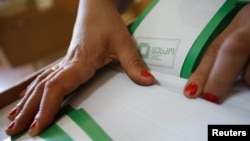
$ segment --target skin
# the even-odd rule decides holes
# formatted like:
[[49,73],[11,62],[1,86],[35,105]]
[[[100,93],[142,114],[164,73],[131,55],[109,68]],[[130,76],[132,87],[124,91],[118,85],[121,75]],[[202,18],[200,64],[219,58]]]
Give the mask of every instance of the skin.
[[[136,83],[143,85],[151,85],[156,82],[155,78],[150,73],[142,60],[137,53],[135,44],[121,18],[113,0],[80,0],[78,13],[74,28],[71,42],[67,53],[59,64],[56,70],[49,69],[45,71],[32,82],[23,93],[24,96],[18,104],[11,111],[8,117],[12,122],[6,130],[7,135],[15,135],[28,128],[30,136],[36,136],[53,122],[55,116],[59,109],[64,98],[81,85],[87,82],[95,73],[100,68],[113,61],[119,61],[124,70],[131,79]],[[249,65],[250,43],[250,19],[249,21],[250,6],[248,5],[239,13],[233,21],[214,42],[210,46],[197,70],[193,73],[184,89],[185,95],[190,98],[195,98],[207,92],[211,93],[219,98],[225,97],[226,93],[240,72],[244,70],[244,80],[249,86],[250,82],[250,69]],[[196,91],[190,97],[190,91],[185,90],[190,83],[194,83],[197,87]],[[225,78],[223,80],[218,78]]]
[[[210,46],[206,52],[199,66],[191,76],[185,87],[184,92],[187,97],[191,98],[195,98],[199,96],[204,96],[208,100],[215,103],[221,103],[226,97],[228,91],[239,75],[242,73],[242,78],[246,85],[250,86],[250,61],[249,63],[250,55],[250,20],[249,16],[250,12],[250,5],[248,4],[237,14],[233,20],[227,27],[214,41]],[[196,85],[198,89],[193,88],[193,94],[186,88],[191,84]],[[210,98],[206,97],[210,94]]]
[[111,0],[81,0],[79,4],[78,13],[74,28],[71,42],[67,53],[63,60],[58,64],[58,68],[54,71],[50,69],[46,71],[35,79],[25,91],[24,97],[22,99],[11,112],[8,118],[12,121],[6,132],[9,135],[15,135],[30,127],[29,134],[32,136],[36,136],[53,122],[55,115],[58,111],[65,96],[69,94],[81,85],[88,81],[95,73],[98,69],[113,61],[119,61],[121,65],[130,78],[135,82],[142,85],[150,85],[156,82],[155,80],[142,60],[137,53],[136,47],[129,33],[116,8],[115,1]]

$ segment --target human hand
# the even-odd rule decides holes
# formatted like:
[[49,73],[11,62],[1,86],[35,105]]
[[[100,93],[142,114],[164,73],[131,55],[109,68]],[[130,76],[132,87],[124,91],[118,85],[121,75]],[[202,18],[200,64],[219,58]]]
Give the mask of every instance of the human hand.
[[233,20],[228,26],[215,40],[210,46],[203,57],[198,67],[189,79],[184,89],[184,93],[188,98],[194,98],[203,95],[206,100],[216,103],[221,103],[225,98],[228,91],[237,78],[242,74],[242,78],[249,87],[250,85],[250,23],[250,17],[249,19],[250,11],[250,5],[248,4],[240,10]]
[[154,78],[147,69],[147,68],[137,53],[135,45],[128,31],[117,10],[113,1],[109,0],[80,0],[77,18],[75,24],[72,39],[67,54],[58,64],[56,68],[48,69],[38,76],[27,88],[24,92],[24,96],[18,104],[11,111],[8,118],[12,121],[6,131],[7,135],[15,135],[28,128],[30,136],[35,136],[48,127],[53,121],[65,97],[80,86],[89,80],[95,73],[98,69],[115,60],[119,61],[124,70],[133,81],[142,85],[150,85],[156,82]]

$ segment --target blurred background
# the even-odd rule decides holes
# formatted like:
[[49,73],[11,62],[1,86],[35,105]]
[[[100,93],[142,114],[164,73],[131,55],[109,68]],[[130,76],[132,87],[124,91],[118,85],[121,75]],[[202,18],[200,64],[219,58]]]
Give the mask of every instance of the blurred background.
[[[78,6],[78,0],[0,0],[0,92],[5,90],[24,78],[38,70],[55,61],[64,56],[67,50],[70,40]],[[152,0],[135,0],[131,2],[133,0],[128,0],[127,3],[122,3],[118,1],[117,4],[121,12],[121,16],[126,24],[128,25],[132,23],[151,1]],[[124,7],[128,7],[125,11]]]

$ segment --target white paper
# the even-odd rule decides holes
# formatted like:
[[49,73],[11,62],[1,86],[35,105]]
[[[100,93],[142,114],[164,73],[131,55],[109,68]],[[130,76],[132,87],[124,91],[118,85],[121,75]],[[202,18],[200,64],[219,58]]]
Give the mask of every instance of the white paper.
[[[181,140],[190,141],[207,141],[207,129],[209,124],[250,124],[250,99],[249,88],[238,82],[232,87],[229,93],[230,96],[220,105],[206,101],[201,98],[191,99],[186,98],[182,93],[186,80],[178,77],[184,60],[192,44],[199,34],[201,30],[218,9],[226,0],[195,0],[191,1],[181,0],[168,0],[159,2],[148,16],[159,17],[156,22],[159,23],[158,27],[163,27],[166,32],[162,32],[162,28],[150,27],[146,22],[150,23],[151,18],[145,17],[144,22],[136,31],[134,35],[138,43],[150,43],[150,47],[155,47],[155,52],[162,50],[156,47],[167,46],[162,52],[169,56],[159,55],[151,55],[151,60],[146,61],[159,83],[151,86],[143,86],[136,84],[129,79],[127,75],[118,69],[105,68],[96,75],[91,81],[80,88],[70,101],[70,105],[76,109],[83,108],[91,116],[110,138],[116,141],[177,141]],[[73,122],[67,116],[63,116],[56,124],[75,140],[93,140]],[[26,134],[18,140],[43,140],[39,137],[31,138]],[[148,55],[147,45],[140,49],[142,54]],[[172,16],[173,12],[178,16]],[[166,13],[165,9],[171,12]],[[195,18],[199,20],[191,20]]]
[[[221,105],[218,105],[199,98],[193,100],[186,98],[181,92],[177,93],[172,90],[168,87],[158,85],[148,86],[142,86],[134,84],[124,73],[111,70],[108,70],[106,73],[102,74],[92,81],[92,83],[83,88],[72,102],[73,107],[78,108],[84,108],[104,130],[113,140],[125,141],[129,140],[134,141],[142,140],[147,141],[158,140],[156,141],[177,140],[195,141],[193,140],[206,141],[207,139],[207,124],[250,124],[250,106],[249,102],[250,98],[249,90],[241,85],[235,87],[232,91],[233,94],[237,90],[237,96],[232,96]],[[166,79],[164,84],[169,84],[173,79]],[[156,74],[160,79],[164,78],[161,74]],[[179,80],[179,84],[183,84],[184,80]],[[164,77],[168,78],[172,77]]]
[[204,28],[207,24],[212,18],[221,6],[224,4],[225,0],[164,0],[160,0],[151,10],[139,25],[136,29],[133,35],[140,49],[140,53],[142,54],[142,57],[150,68],[166,74],[172,74],[170,75],[180,76],[181,69],[188,52],[199,35]]

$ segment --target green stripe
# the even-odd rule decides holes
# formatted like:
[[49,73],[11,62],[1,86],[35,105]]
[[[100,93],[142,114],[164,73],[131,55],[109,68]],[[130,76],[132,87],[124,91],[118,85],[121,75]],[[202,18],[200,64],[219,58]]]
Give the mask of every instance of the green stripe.
[[73,139],[62,130],[58,125],[54,124],[51,126],[46,130],[39,135],[39,136],[47,141],[73,141]]
[[[58,116],[58,117],[62,117],[61,116],[66,114],[90,137],[94,140],[110,141],[112,140],[101,128],[91,117],[87,112],[82,109],[80,109],[76,110],[69,105],[60,110]],[[60,127],[55,124],[43,132],[40,136],[42,138],[49,141],[50,140],[57,140],[70,141],[73,139],[63,131]]]
[[238,0],[227,0],[225,3],[218,11],[215,15],[206,26],[200,34],[192,46],[185,60],[181,70],[180,77],[184,78],[188,78],[191,74],[197,62],[195,61],[199,61],[199,57],[200,57],[202,52],[206,49],[205,46],[209,38],[223,19],[232,9],[235,5],[237,1]]
[[[72,141],[73,139],[57,125],[54,122],[54,124],[49,127],[49,128],[42,132],[39,136],[47,141],[47,140],[50,141],[55,141],[59,140],[66,141]],[[58,113],[56,117],[57,119],[63,116],[64,115],[69,113],[75,109],[70,106],[66,106],[62,108]]]
[[79,125],[81,129],[87,133],[93,140],[98,141],[102,140],[103,141],[112,141],[112,140],[101,128],[91,117],[86,111],[82,109],[79,109],[69,113],[68,115],[73,121]]
[[76,109],[74,109],[74,108],[69,105],[67,105],[61,109],[58,113],[56,117],[56,118],[60,118],[62,116],[66,114],[68,114]]
[[[112,140],[91,117],[85,110],[81,109],[76,110],[69,105],[60,110],[57,116],[57,118],[58,118],[66,114],[85,132],[95,141],[100,141],[98,140],[107,141],[112,141]],[[65,141],[72,141],[73,139],[64,131],[57,125],[54,122],[54,124],[44,131],[39,135],[40,137],[47,141],[58,141],[56,140]],[[27,131],[24,132],[16,136],[11,137],[11,140],[16,140],[25,134],[27,134]]]
[[[40,134],[39,136],[44,139],[50,141],[54,140],[55,141],[59,140],[66,141],[70,141],[72,140],[71,137],[70,137],[59,127],[55,124],[52,125],[47,129],[41,133]],[[71,106],[67,106],[63,108],[62,108],[57,115],[57,118],[61,117],[61,116],[66,114],[74,110]],[[15,136],[11,136],[11,141],[14,141],[18,139],[26,134],[28,134],[28,132],[26,129],[25,131]]]
[[130,29],[131,36],[132,34],[133,36],[133,34],[139,25],[143,20],[146,16],[153,8],[158,2],[160,0],[152,0],[152,1],[147,7],[140,15],[133,24]]
[[17,140],[19,138],[28,133],[26,129],[25,131],[22,132],[17,135],[13,136],[10,137],[10,140],[13,141]]

